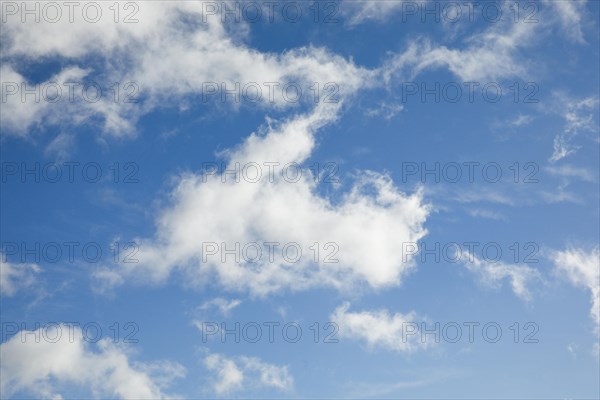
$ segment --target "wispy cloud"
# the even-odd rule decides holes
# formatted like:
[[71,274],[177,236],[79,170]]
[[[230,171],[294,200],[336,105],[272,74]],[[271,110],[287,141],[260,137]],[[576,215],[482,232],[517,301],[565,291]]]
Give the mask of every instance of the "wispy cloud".
[[330,316],[330,320],[338,325],[339,337],[364,341],[369,348],[379,348],[408,353],[434,345],[422,339],[418,327],[423,318],[419,316],[413,311],[403,314],[397,313],[391,314],[386,310],[381,310],[350,312],[350,303],[347,302],[336,308]]
[[531,293],[529,287],[532,283],[541,281],[541,275],[538,270],[523,264],[509,264],[498,261],[492,261],[482,260],[470,253],[466,253],[461,256],[461,260],[467,270],[476,275],[480,283],[488,287],[495,288],[499,288],[504,280],[508,280],[513,291],[517,296],[525,300],[531,300]]

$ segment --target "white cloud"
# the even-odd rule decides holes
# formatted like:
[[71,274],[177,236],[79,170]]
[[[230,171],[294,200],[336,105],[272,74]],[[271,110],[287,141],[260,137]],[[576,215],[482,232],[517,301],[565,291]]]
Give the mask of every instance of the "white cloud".
[[258,358],[252,357],[243,357],[231,358],[218,354],[209,354],[204,360],[205,367],[216,374],[216,379],[213,380],[212,386],[215,393],[220,396],[257,388],[270,388],[282,391],[290,391],[293,387],[293,378],[290,373],[287,366],[278,366],[264,362]]
[[432,344],[423,338],[419,330],[419,320],[423,320],[413,311],[406,314],[396,313],[392,315],[386,310],[354,312],[349,312],[350,304],[346,302],[337,308],[330,316],[330,321],[337,324],[339,328],[339,337],[361,340],[365,341],[369,348],[377,347],[400,352],[411,352],[428,347]]
[[[306,95],[315,82],[320,83],[321,99],[326,95],[325,84],[331,82],[337,84],[341,98],[347,98],[360,88],[381,86],[380,73],[386,77],[386,83],[395,74],[414,76],[426,68],[446,67],[456,75],[468,80],[522,75],[526,71],[514,53],[532,38],[535,24],[495,24],[487,30],[468,39],[466,48],[461,50],[434,46],[426,39],[414,41],[405,52],[396,56],[384,68],[372,70],[358,67],[351,62],[322,48],[306,47],[293,49],[280,54],[259,52],[244,44],[243,39],[248,27],[243,23],[232,26],[223,24],[219,15],[204,13],[202,2],[175,1],[171,2],[140,3],[136,17],[139,21],[133,24],[115,23],[109,18],[103,18],[100,23],[92,24],[79,19],[71,24],[66,17],[57,23],[33,22],[22,23],[18,16],[10,16],[4,25],[2,41],[5,46],[2,75],[3,82],[21,83],[27,80],[16,70],[15,57],[31,58],[60,57],[69,61],[66,68],[43,83],[92,80],[105,86],[105,92],[100,101],[21,102],[18,95],[8,96],[6,118],[3,122],[8,134],[26,136],[31,127],[69,123],[75,125],[101,121],[105,133],[121,136],[135,134],[135,122],[143,115],[158,107],[179,106],[207,91],[206,83],[226,84],[229,90],[236,84],[258,83],[263,95],[258,105],[267,108],[296,108],[300,103],[285,101],[281,88],[288,82],[298,83]],[[398,8],[401,2],[385,1],[380,3],[368,2],[351,2],[343,5],[359,11],[356,17],[362,20],[388,15]],[[139,86],[138,103],[124,103],[122,89],[119,103],[114,101],[111,86],[115,82],[134,82]],[[101,57],[106,66],[102,71],[95,71],[86,64],[90,56]],[[271,102],[267,82],[280,82]],[[113,16],[108,3],[103,4],[103,15]],[[156,34],[155,26],[163,26],[160,35]],[[221,98],[212,94],[209,99]]]
[[353,26],[361,24],[371,20],[381,22],[388,20],[392,16],[402,10],[404,3],[411,3],[411,9],[415,6],[419,6],[426,3],[426,0],[409,1],[405,0],[384,1],[362,0],[346,0],[339,3],[340,7],[341,15],[347,18],[348,25]]
[[481,283],[489,287],[495,288],[500,287],[505,278],[509,280],[513,292],[519,297],[525,300],[531,300],[531,294],[528,285],[532,282],[542,279],[539,271],[526,265],[508,264],[498,261],[497,262],[482,260],[472,254],[467,252],[462,254],[460,259],[468,270],[476,275]]
[[[566,122],[565,131],[568,133],[574,133],[580,130],[595,130],[596,128],[594,124],[592,112],[595,110],[599,102],[598,97],[588,97],[580,100],[567,101],[566,105],[566,110],[564,117]],[[584,116],[580,113],[590,112]]]
[[218,379],[214,382],[213,387],[216,394],[220,395],[239,390],[241,389],[244,378],[243,372],[236,364],[233,360],[227,359],[217,354],[210,354],[205,360],[205,365],[207,369],[216,372]]
[[555,268],[556,273],[574,286],[590,290],[592,307],[590,313],[594,322],[596,333],[600,334],[600,249],[597,247],[589,250],[578,248],[571,248],[561,251],[557,251],[552,254],[552,258]]
[[402,104],[382,102],[377,108],[371,108],[366,110],[365,115],[369,117],[380,117],[384,119],[388,122],[390,121],[397,115],[404,110],[404,106]]
[[[314,181],[305,173],[299,182],[291,184],[280,179],[270,184],[266,176],[257,183],[221,183],[219,176],[209,176],[205,183],[201,174],[183,174],[172,194],[172,205],[160,213],[155,238],[140,239],[140,264],[116,270],[98,270],[95,275],[104,282],[98,287],[102,292],[139,272],[137,279],[163,283],[175,268],[191,272],[191,284],[214,277],[224,286],[234,289],[247,289],[259,296],[288,287],[299,290],[316,285],[347,287],[347,283],[365,281],[375,287],[397,284],[411,265],[403,263],[395,248],[398,243],[417,240],[426,233],[422,226],[428,214],[420,193],[405,195],[394,186],[388,176],[369,172],[361,173],[352,189],[338,203],[319,196]],[[104,79],[111,82],[140,81],[141,104],[125,106],[108,102],[81,105],[85,112],[73,113],[56,105],[24,104],[15,100],[13,108],[26,107],[8,124],[24,136],[31,125],[55,121],[63,114],[78,116],[77,124],[103,114],[105,131],[118,135],[131,134],[136,118],[156,107],[171,104],[202,93],[204,83],[214,81],[231,85],[236,82],[298,82],[306,88],[315,82],[340,84],[340,98],[338,103],[319,102],[311,112],[297,115],[249,136],[240,146],[225,153],[229,168],[235,164],[279,162],[282,167],[288,163],[302,163],[309,158],[315,146],[315,132],[325,125],[335,122],[342,107],[355,92],[375,84],[376,71],[367,70],[324,49],[310,47],[291,50],[280,54],[259,52],[246,46],[221,23],[218,15],[204,19],[200,3],[187,2],[140,4],[139,24],[110,24],[101,37],[94,24],[36,24],[8,23],[6,56],[46,57],[57,56],[70,58],[72,65],[91,55],[104,57],[107,65]],[[280,256],[273,262],[250,265],[228,262],[200,263],[203,242],[252,243],[274,241],[303,244],[303,256],[297,264],[290,265]],[[340,245],[338,264],[312,263],[309,247],[316,242],[323,246],[331,242]],[[89,77],[90,70],[72,66],[58,75],[70,73],[81,79]],[[295,108],[279,95],[272,104],[263,99],[264,107]],[[158,25],[165,27],[158,36],[154,28]],[[79,33],[78,41],[73,39],[72,31]],[[15,82],[23,77],[13,76]]]
[[549,160],[549,161],[554,162],[562,159],[566,157],[575,153],[578,149],[578,147],[574,146],[569,143],[564,135],[557,135],[553,141],[553,153]]
[[223,298],[216,298],[202,304],[200,307],[201,310],[208,310],[213,308],[217,308],[222,315],[227,316],[229,315],[230,311],[241,304],[241,301],[237,299],[228,300]]
[[173,379],[184,376],[185,370],[181,365],[170,362],[163,362],[151,364],[131,363],[125,350],[106,339],[100,340],[95,346],[97,351],[92,350],[91,345],[85,342],[81,331],[78,327],[60,324],[55,327],[41,328],[34,332],[43,339],[36,343],[32,331],[23,340],[19,332],[0,346],[2,357],[1,373],[2,379],[0,388],[3,396],[11,396],[16,393],[25,393],[46,398],[60,396],[60,392],[75,387],[88,390],[92,397],[116,397],[126,399],[157,399],[167,397],[162,391],[163,385],[167,385]]
[[20,291],[31,289],[38,283],[37,276],[41,271],[41,269],[37,264],[23,263],[12,263],[5,260],[5,255],[0,252],[0,291],[2,296],[11,297],[15,295]]
[[384,68],[384,77],[388,82],[397,75],[412,79],[424,70],[435,68],[445,67],[465,82],[470,81],[496,81],[500,79],[527,75],[527,70],[523,60],[519,55],[519,50],[532,43],[536,32],[536,24],[512,23],[508,20],[493,24],[481,33],[473,35],[465,40],[466,45],[463,49],[453,48],[435,44],[423,37],[410,43],[406,51],[393,57]]
[[[84,83],[89,77],[92,71],[74,66],[67,67],[44,82],[33,84],[12,68],[14,67],[6,63],[0,69],[2,77],[2,95],[3,116],[2,125],[8,134],[24,137],[30,135],[33,128],[42,129],[47,125],[63,126],[70,125],[79,125],[87,123],[95,123],[99,117],[103,117],[103,126],[105,131],[117,135],[134,135],[134,124],[139,114],[131,103],[118,104],[106,92],[96,100],[95,89],[90,89],[87,101],[81,93]],[[73,96],[69,92],[69,84],[79,84],[78,89],[73,89]],[[23,95],[23,88],[36,93]]]
[[[404,242],[416,242],[427,233],[423,226],[430,209],[422,200],[422,192],[406,195],[396,188],[388,176],[366,171],[361,172],[350,191],[334,202],[317,194],[317,184],[306,169],[297,183],[283,179],[280,172],[270,175],[265,171],[260,180],[254,183],[244,179],[237,183],[230,174],[224,184],[220,175],[184,174],[171,194],[172,204],[161,212],[157,220],[156,237],[148,239],[135,239],[140,246],[139,263],[120,267],[115,271],[136,281],[143,279],[157,283],[164,282],[174,270],[183,269],[189,274],[186,281],[194,283],[216,282],[228,289],[246,291],[261,296],[284,289],[301,290],[317,286],[328,286],[345,289],[364,282],[375,288],[397,285],[412,266],[411,260],[405,261],[397,250]],[[276,126],[270,126],[265,132],[250,135],[239,147],[227,152],[229,171],[238,164],[277,162],[282,167],[289,163],[303,164],[315,147],[315,131],[324,124],[335,120],[337,108],[321,104],[310,114],[297,116]],[[203,258],[203,243],[216,242],[221,249],[224,242],[231,249],[238,242],[242,249],[246,244],[257,243],[262,247],[260,261],[250,262],[230,256],[223,260],[219,255]],[[299,244],[302,256],[292,263],[283,255],[282,246],[291,243]],[[272,252],[263,244],[275,241],[282,244]],[[318,242],[319,254],[309,248]]]
[[564,128],[562,132],[555,136],[553,144],[554,152],[548,161],[555,162],[575,153],[581,147],[572,142],[581,132],[591,132],[598,133],[598,128],[594,116],[600,101],[598,97],[590,97],[579,99],[574,99],[563,93],[556,93],[555,96],[557,104],[553,106],[553,110],[564,118],[565,122]]
[[[575,42],[583,42],[580,23],[586,2],[547,1],[548,9],[535,7],[531,16],[531,7],[521,10],[521,20],[516,22],[511,18],[503,18],[497,22],[485,21],[486,28],[480,32],[467,37],[462,48],[437,44],[423,36],[410,43],[406,51],[392,57],[383,70],[387,82],[398,75],[404,78],[412,79],[424,70],[444,67],[465,82],[469,81],[488,82],[517,77],[525,79],[531,76],[532,64],[535,60],[526,60],[524,51],[559,26]],[[514,3],[510,1],[498,2],[504,16],[514,15]],[[466,6],[462,3],[463,10],[463,21],[468,21]],[[397,3],[385,1],[381,3],[372,1],[371,7],[384,3]],[[538,21],[523,21],[527,15]],[[480,7],[476,17],[481,18]],[[528,121],[516,121],[522,123]]]

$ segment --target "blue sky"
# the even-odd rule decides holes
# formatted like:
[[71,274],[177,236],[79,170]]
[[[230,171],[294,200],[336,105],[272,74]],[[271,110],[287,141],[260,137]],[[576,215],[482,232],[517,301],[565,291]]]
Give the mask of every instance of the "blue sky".
[[599,337],[600,310],[599,209],[599,5],[598,1],[472,2],[397,1],[246,2],[80,2],[71,11],[65,3],[2,2],[1,273],[1,394],[9,398],[600,398]]

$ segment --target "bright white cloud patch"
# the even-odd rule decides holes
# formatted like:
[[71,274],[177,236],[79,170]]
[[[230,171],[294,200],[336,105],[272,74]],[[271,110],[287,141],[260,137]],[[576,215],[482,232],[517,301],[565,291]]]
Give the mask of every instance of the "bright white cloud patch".
[[[415,242],[425,234],[422,224],[427,216],[427,208],[423,205],[419,194],[405,196],[396,190],[386,176],[372,175],[358,183],[341,205],[335,205],[317,196],[309,178],[295,184],[285,183],[257,183],[223,184],[215,179],[203,184],[199,176],[187,176],[176,189],[177,202],[160,217],[157,240],[141,241],[140,263],[131,269],[118,271],[132,276],[145,270],[156,281],[164,280],[173,268],[188,266],[197,279],[213,275],[228,288],[247,289],[256,294],[265,294],[285,288],[300,290],[314,285],[329,285],[338,286],[358,280],[365,280],[374,287],[384,286],[398,283],[400,278],[410,267],[395,250],[404,242]],[[238,242],[241,250],[246,244],[259,243],[262,255],[260,262],[236,262],[233,256],[221,258],[225,245],[231,250]],[[282,247],[291,243],[300,245],[302,257],[296,261],[286,260]],[[282,245],[275,249],[273,262],[269,262],[269,250],[263,243],[278,242]],[[207,253],[207,243],[216,243],[220,251],[202,260],[202,256]],[[332,242],[326,249],[322,248],[320,258],[314,262],[313,242],[320,247]],[[360,192],[371,184],[377,193],[372,196]],[[327,262],[326,256],[336,250],[332,259],[340,262]],[[232,227],[230,218],[237,222]]]
[[528,286],[534,282],[539,281],[541,278],[539,271],[526,265],[508,264],[498,261],[490,261],[482,260],[472,254],[466,253],[462,255],[461,259],[468,270],[477,276],[478,280],[483,284],[489,287],[495,288],[499,288],[504,280],[509,280],[512,289],[515,294],[521,298],[527,300],[531,300],[531,294]]
[[15,295],[20,291],[31,289],[37,282],[37,275],[41,272],[41,268],[37,264],[21,263],[11,263],[5,260],[4,254],[0,252],[0,293],[2,296],[11,297]]
[[[291,101],[283,89],[287,83],[297,84],[305,95],[318,82],[321,100],[329,92],[324,86],[333,83],[341,97],[348,97],[361,88],[380,87],[394,76],[409,80],[425,69],[445,67],[465,81],[526,76],[527,68],[518,52],[540,32],[538,23],[512,23],[509,18],[467,38],[463,49],[435,45],[425,38],[412,41],[404,52],[393,56],[385,66],[371,70],[361,68],[323,48],[301,47],[278,54],[258,51],[245,44],[248,24],[223,24],[219,12],[213,13],[204,2],[175,1],[170,2],[139,3],[134,23],[116,23],[108,17],[94,24],[80,18],[71,23],[66,17],[57,22],[22,22],[19,15],[10,15],[3,26],[2,41],[4,46],[2,78],[3,96],[7,96],[6,120],[2,122],[8,133],[25,136],[31,127],[43,128],[43,123],[79,125],[100,120],[105,133],[121,136],[134,134],[137,119],[158,107],[180,107],[204,94],[211,101],[222,101],[222,88],[232,90],[237,85],[258,85],[262,94],[254,103],[267,108],[293,108],[315,99],[311,96],[303,96],[303,101]],[[15,91],[14,85],[28,84],[13,62],[16,57],[32,60],[44,57],[56,57],[69,61],[64,69],[40,85],[56,82],[64,89],[59,102],[20,102],[21,90]],[[352,25],[371,19],[384,19],[402,7],[403,1],[352,1],[342,3],[341,10],[349,15]],[[81,101],[81,86],[75,89],[77,101],[68,101],[69,89],[63,85],[66,80],[84,84],[94,82],[105,88],[99,101]],[[88,61],[90,56],[101,58],[108,65],[100,76],[91,69]],[[128,96],[129,91],[120,86],[120,95],[115,103],[114,82],[135,84],[134,96]],[[101,3],[102,15],[112,17],[111,3]],[[503,12],[510,16],[509,3],[502,3]],[[240,103],[227,96],[226,101],[238,108]],[[271,82],[279,83],[271,95]],[[155,26],[163,26],[160,35],[156,34]]]
[[[162,390],[172,379],[182,377],[186,371],[181,365],[166,361],[152,364],[131,363],[125,350],[105,339],[93,346],[85,342],[79,327],[64,325],[58,325],[29,332],[24,336],[18,333],[0,346],[2,359],[1,370],[2,381],[0,387],[3,397],[19,393],[48,398],[61,396],[61,392],[68,396],[67,390],[83,390],[89,393],[88,397],[115,397],[125,399],[158,399],[168,397]],[[38,343],[35,335],[40,338]]]
[[432,345],[420,333],[420,324],[424,320],[413,311],[406,314],[396,313],[392,315],[386,310],[365,311],[357,312],[349,312],[350,304],[345,302],[330,315],[330,320],[339,326],[339,338],[347,338],[365,341],[370,348],[382,348],[402,352],[412,352]]
[[212,388],[217,395],[230,395],[236,392],[242,392],[257,388],[270,388],[282,391],[290,391],[293,387],[293,379],[286,366],[277,366],[272,364],[266,363],[259,359],[254,357],[243,357],[231,358],[218,354],[209,354],[204,360],[204,366],[215,374],[212,380]]
[[[334,202],[317,194],[317,183],[306,169],[296,183],[283,177],[281,173],[265,174],[257,181],[213,174],[187,174],[181,177],[172,195],[172,205],[162,212],[157,222],[156,238],[150,239],[136,239],[140,243],[139,264],[129,264],[113,272],[138,280],[144,278],[154,282],[164,282],[174,269],[184,269],[198,283],[205,282],[211,277],[228,289],[241,290],[260,296],[285,289],[302,290],[317,286],[344,288],[363,282],[373,287],[396,285],[412,266],[411,260],[404,260],[399,250],[405,242],[416,242],[427,233],[423,227],[429,211],[420,192],[409,195],[401,193],[387,176],[367,171],[360,173],[352,188],[340,201]],[[235,170],[235,164],[245,165],[255,163],[261,166],[275,161],[281,168],[290,163],[301,164],[309,157],[315,145],[315,130],[335,118],[336,108],[321,105],[311,114],[298,116],[262,133],[250,135],[241,146],[228,152],[228,170]],[[225,250],[237,249],[237,256],[225,254]]]
[[555,265],[555,272],[573,285],[590,291],[592,307],[590,313],[594,322],[596,333],[600,333],[600,249],[597,247],[589,251],[577,248],[570,248],[566,250],[554,252],[552,258]]

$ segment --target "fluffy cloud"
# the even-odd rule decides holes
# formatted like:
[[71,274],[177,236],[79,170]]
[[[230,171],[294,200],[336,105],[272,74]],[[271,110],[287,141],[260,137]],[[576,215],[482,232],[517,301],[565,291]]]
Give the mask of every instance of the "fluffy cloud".
[[212,385],[214,391],[218,396],[226,395],[245,390],[260,388],[271,388],[283,391],[290,391],[293,387],[293,379],[288,370],[287,366],[278,366],[264,362],[258,358],[248,357],[229,358],[219,354],[209,354],[204,360],[204,364],[207,369],[215,374]]
[[31,288],[37,283],[37,275],[41,272],[41,268],[37,264],[19,263],[11,263],[5,260],[4,254],[0,252],[0,291],[2,296],[11,297],[17,294],[17,292]]
[[411,352],[428,347],[432,344],[423,339],[419,331],[419,321],[424,321],[414,311],[404,314],[396,313],[392,315],[386,310],[354,312],[349,312],[350,304],[345,302],[330,315],[330,320],[339,326],[339,338],[347,338],[365,341],[369,347],[377,347],[402,352]]
[[466,253],[460,258],[466,268],[471,272],[476,275],[479,281],[486,286],[494,288],[500,287],[503,281],[508,279],[514,293],[519,297],[525,300],[531,300],[531,294],[528,287],[532,282],[539,281],[541,278],[539,271],[526,265],[508,264],[498,261],[494,262],[482,260],[472,254]]
[[[426,234],[423,225],[430,211],[419,192],[409,195],[401,193],[387,176],[367,171],[361,172],[351,189],[335,202],[318,194],[316,181],[306,169],[296,183],[284,178],[280,169],[274,174],[263,173],[261,179],[254,182],[242,178],[238,183],[232,175],[187,174],[181,177],[172,194],[172,205],[162,212],[157,221],[156,238],[135,240],[140,244],[139,264],[128,264],[115,271],[123,276],[144,277],[153,282],[164,282],[174,269],[184,268],[198,281],[216,281],[228,289],[246,290],[256,295],[264,295],[284,289],[301,290],[316,286],[332,286],[338,288],[348,288],[353,284],[364,282],[375,288],[398,284],[412,266],[411,260],[404,260],[398,249],[406,242],[416,242]],[[295,117],[260,134],[253,134],[239,147],[228,152],[228,170],[233,170],[236,163],[242,165],[277,162],[280,168],[290,163],[302,164],[310,155],[315,145],[315,131],[335,118],[335,109],[320,104],[312,113]],[[237,260],[232,256],[222,257],[225,247],[232,250],[237,242],[240,246],[239,255],[245,245],[256,243],[261,247],[259,259],[251,262],[258,251],[253,250],[252,255]],[[282,249],[288,243],[301,248],[299,257],[292,251],[294,260]],[[218,244],[218,254],[209,257],[206,245],[210,242]],[[264,243],[278,242],[280,247],[270,250]],[[314,247],[315,242],[319,248],[318,254]]]
[[[46,398],[61,396],[60,391],[68,387],[81,389],[89,392],[90,397],[116,397],[126,399],[157,399],[167,397],[162,390],[174,378],[182,377],[185,373],[184,367],[168,361],[153,364],[131,363],[125,350],[105,339],[98,342],[95,351],[85,342],[81,330],[76,326],[58,325],[54,327],[42,328],[27,333],[23,338],[20,332],[0,346],[2,357],[1,371],[2,379],[0,388],[3,396],[11,396],[16,393],[25,393]],[[36,343],[35,336],[45,338]]]
[[[298,48],[280,54],[259,52],[243,44],[244,23],[229,26],[221,22],[220,14],[212,15],[202,2],[177,1],[179,2],[138,3],[137,23],[114,23],[109,3],[102,3],[104,19],[94,25],[79,18],[71,24],[66,17],[57,22],[22,23],[19,16],[8,16],[2,36],[4,66],[2,71],[3,95],[10,110],[9,119],[3,123],[11,134],[25,135],[28,129],[44,121],[50,124],[65,123],[60,117],[72,124],[80,124],[101,118],[105,132],[117,135],[132,134],[136,119],[157,107],[176,106],[205,92],[211,101],[219,101],[222,88],[232,90],[237,86],[258,85],[262,96],[255,104],[271,108],[292,108],[315,100],[309,88],[318,83],[321,97],[338,90],[340,95],[349,95],[360,87],[369,86],[374,72],[358,67],[342,58],[323,49],[310,47]],[[67,67],[57,75],[44,82],[40,86],[56,82],[66,91],[63,81],[98,84],[105,90],[99,101],[69,101],[65,92],[58,102],[32,101],[30,94],[26,103],[12,85],[30,84],[18,71],[17,57],[27,60],[53,57],[68,60]],[[134,82],[139,91],[135,96],[137,103],[125,102],[123,90],[118,101],[114,101],[113,82]],[[90,58],[100,58],[106,66],[99,72],[87,67]],[[300,100],[294,100],[295,90],[284,89],[288,82],[299,86],[304,94]],[[165,28],[158,35],[155,29],[157,25]],[[249,97],[253,96],[256,86],[249,88]],[[235,107],[239,107],[239,101],[233,101]],[[226,99],[230,103],[233,97],[229,95]],[[324,86],[333,83],[329,90]]]
[[588,251],[580,248],[572,248],[562,251],[553,252],[552,259],[555,265],[555,272],[574,286],[590,290],[592,307],[590,313],[595,325],[596,333],[600,333],[600,249],[597,247]]

